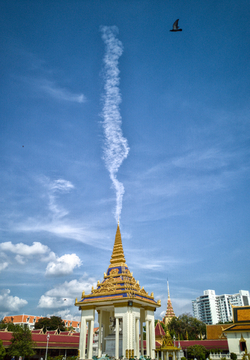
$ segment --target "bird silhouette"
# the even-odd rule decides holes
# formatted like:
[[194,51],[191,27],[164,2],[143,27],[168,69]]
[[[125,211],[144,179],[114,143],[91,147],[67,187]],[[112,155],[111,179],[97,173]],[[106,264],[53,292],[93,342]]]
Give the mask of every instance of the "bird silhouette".
[[173,32],[181,31],[183,30],[179,28],[178,23],[179,19],[178,19],[174,22],[173,27],[174,28],[169,31]]

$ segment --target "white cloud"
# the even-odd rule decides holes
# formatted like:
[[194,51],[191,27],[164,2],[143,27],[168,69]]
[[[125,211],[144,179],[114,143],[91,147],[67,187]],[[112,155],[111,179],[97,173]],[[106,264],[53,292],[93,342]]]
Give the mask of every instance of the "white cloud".
[[86,98],[83,94],[79,94],[73,93],[68,90],[65,88],[60,87],[53,82],[45,79],[39,79],[41,80],[37,80],[33,81],[37,87],[37,88],[41,90],[45,93],[58,100],[62,100],[70,102],[82,103],[86,102]]
[[107,170],[108,169],[113,186],[116,192],[116,220],[119,219],[122,207],[122,201],[124,193],[124,187],[122,183],[117,180],[117,172],[123,161],[128,156],[129,150],[127,139],[123,137],[121,127],[121,117],[119,107],[121,101],[121,97],[119,87],[119,74],[118,61],[120,56],[122,55],[123,49],[122,43],[116,37],[118,30],[115,26],[101,26],[102,38],[106,46],[106,49],[104,59],[104,75],[105,83],[104,87],[105,91],[104,98],[104,102],[102,114],[104,120],[103,124],[105,140],[104,149],[104,159]]
[[[75,220],[71,222],[64,217],[68,214],[68,210],[63,208],[58,202],[59,194],[66,193],[74,189],[74,185],[69,181],[63,179],[59,179],[52,181],[47,177],[41,176],[38,180],[46,190],[45,194],[42,195],[48,199],[48,205],[50,212],[45,218],[30,217],[21,221],[23,222],[17,223],[10,229],[20,232],[47,232],[56,236],[79,241],[99,248],[104,246],[100,239],[103,238],[103,232],[101,235],[98,231],[89,229],[89,225],[83,226],[82,222],[78,225]],[[52,262],[54,259],[51,259]]]
[[21,308],[28,304],[28,303],[26,300],[18,298],[17,296],[10,296],[10,290],[8,289],[4,289],[0,291],[0,314],[19,311]]
[[74,307],[74,302],[76,297],[79,299],[83,290],[87,293],[90,293],[92,286],[96,287],[96,279],[89,277],[86,273],[78,280],[75,279],[68,282],[66,280],[64,283],[56,285],[55,287],[45,293],[39,300],[38,307],[41,308],[49,308],[54,309],[66,307],[70,306]]
[[[45,262],[49,262],[46,269],[46,275],[50,276],[54,276],[67,275],[72,273],[75,267],[79,267],[81,265],[81,261],[79,257],[75,254],[66,254],[58,258],[55,253],[51,251],[49,247],[38,242],[33,242],[33,245],[27,245],[22,243],[14,244],[11,242],[6,242],[1,244],[0,245],[0,250],[4,251],[1,255],[2,258],[6,257],[4,253],[5,252],[9,252],[13,254],[16,254],[15,259],[20,265],[24,265],[27,261],[35,257],[37,261]],[[0,271],[5,269],[8,265],[7,260],[0,265]]]
[[[199,148],[184,152],[181,155],[158,163],[137,176],[132,185],[136,192],[138,188],[144,190],[137,193],[137,196],[145,197],[148,202],[153,199],[155,200],[159,197],[175,197],[192,193],[197,194],[205,194],[210,192],[219,191],[227,189],[235,182],[237,178],[243,178],[249,168],[242,160],[246,155],[245,148],[243,153],[241,149],[231,154],[221,146],[212,146],[210,147]],[[158,186],[152,187],[152,182],[157,180]]]
[[57,192],[62,193],[66,193],[73,189],[74,185],[69,181],[63,179],[59,179],[52,181],[48,178],[43,176],[40,180],[44,186],[44,187],[48,189],[49,207],[50,210],[54,217],[59,219],[60,218],[65,217],[68,213],[68,211],[63,208],[64,207],[59,206],[56,200],[56,194]]
[[79,257],[75,254],[66,254],[61,257],[56,259],[48,264],[46,270],[46,275],[51,276],[58,276],[70,274],[72,273],[75,267],[79,267],[81,265],[81,261]]
[[85,227],[82,226],[82,222],[78,227],[78,224],[70,224],[68,220],[55,218],[51,219],[46,219],[42,222],[33,218],[16,225],[15,230],[23,232],[40,232],[44,231],[63,238],[72,239],[85,243],[89,244],[91,246],[100,248],[104,248],[103,244],[100,240],[104,235],[95,230],[90,230],[87,226]]
[[92,277],[88,277],[88,276],[85,272],[84,275],[78,280],[75,279],[68,282],[66,281],[62,284],[57,285],[52,289],[46,292],[46,295],[51,296],[53,296],[67,298],[67,297],[72,298],[79,297],[84,289],[85,293],[90,293],[91,291],[92,286],[96,286],[97,281],[96,280],[96,279]]
[[20,255],[16,255],[15,260],[16,258],[16,260],[19,264],[23,265],[27,262],[26,261],[24,257]]
[[39,301],[38,307],[45,308],[57,308],[62,307],[64,306],[63,299],[59,299],[59,300],[54,297],[50,297],[45,295],[42,295]]
[[8,262],[4,261],[6,262],[1,263],[0,266],[0,272],[6,268],[8,267]]
[[167,256],[163,253],[164,254],[157,254],[157,256],[152,256],[152,259],[149,258],[147,252],[144,251],[140,249],[132,249],[134,250],[127,249],[127,253],[129,254],[129,263],[132,268],[137,269],[142,269],[154,271],[162,271],[167,268],[166,267],[170,269],[174,269],[187,262],[180,258],[178,258],[171,256]]
[[10,242],[5,242],[0,244],[0,248],[2,251],[6,251],[14,253],[19,255],[20,256],[27,256],[29,257],[39,255],[43,255],[49,252],[51,250],[47,247],[49,246],[44,245],[39,242],[33,242],[33,245],[30,246],[22,243],[19,243],[15,245]]
[[[14,244],[11,242],[4,242],[0,244],[0,249],[4,252],[0,253],[2,258],[7,257],[5,253],[16,254],[15,259],[20,265],[24,265],[26,262],[35,257],[37,261],[46,262],[53,261],[56,257],[55,253],[51,251],[49,247],[39,242],[35,242],[34,241],[32,245],[28,245],[23,243]],[[0,265],[0,271],[7,267],[8,263],[7,260]]]
[[196,168],[207,170],[211,170],[226,167],[233,157],[232,154],[223,153],[220,149],[214,148],[210,148],[198,151],[194,151],[174,159],[173,158],[172,164],[177,167],[185,168],[198,169]]
[[57,311],[53,311],[53,313],[49,314],[47,314],[47,317],[56,316],[58,316],[65,320],[73,320],[81,322],[80,321],[80,313],[77,308],[72,311],[76,310],[74,311],[79,315],[73,315],[71,311],[68,309],[61,310]]
[[69,181],[62,179],[57,179],[59,180],[55,180],[51,182],[50,181],[49,188],[53,191],[59,191],[66,192],[74,188],[74,185]]

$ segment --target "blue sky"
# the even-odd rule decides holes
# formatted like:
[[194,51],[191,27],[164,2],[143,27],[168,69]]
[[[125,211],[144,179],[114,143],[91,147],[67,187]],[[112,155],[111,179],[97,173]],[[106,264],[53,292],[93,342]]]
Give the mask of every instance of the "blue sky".
[[[180,1],[134,1],[130,0],[110,1],[9,1],[1,1],[1,123],[0,142],[1,146],[0,187],[1,208],[0,279],[0,316],[25,313],[33,315],[59,315],[63,318],[79,318],[79,312],[74,303],[84,289],[87,294],[108,268],[114,241],[118,216],[127,265],[142,286],[162,301],[162,307],[155,312],[158,319],[165,313],[167,302],[167,278],[175,314],[191,312],[191,302],[206,289],[213,289],[219,294],[250,290],[249,271],[249,206],[250,148],[249,103],[250,89],[249,40],[250,36],[249,17],[250,6],[248,1]],[[183,31],[175,33],[169,31],[177,17]]]

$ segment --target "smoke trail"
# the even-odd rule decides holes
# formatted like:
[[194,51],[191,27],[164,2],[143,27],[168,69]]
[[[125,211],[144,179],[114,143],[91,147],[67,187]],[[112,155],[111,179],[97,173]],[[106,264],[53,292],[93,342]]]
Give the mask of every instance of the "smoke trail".
[[121,97],[119,87],[119,79],[118,58],[122,55],[123,49],[122,43],[115,37],[119,30],[114,26],[110,27],[106,26],[101,27],[102,34],[102,38],[106,46],[104,60],[104,78],[105,82],[104,87],[104,102],[102,116],[104,120],[103,123],[105,142],[104,147],[104,159],[107,170],[108,169],[113,186],[116,192],[116,207],[115,216],[117,221],[119,219],[122,207],[122,200],[124,192],[124,187],[122,183],[118,181],[116,176],[119,168],[123,161],[127,157],[129,150],[127,140],[122,136],[121,123],[122,124],[119,106],[121,102]]

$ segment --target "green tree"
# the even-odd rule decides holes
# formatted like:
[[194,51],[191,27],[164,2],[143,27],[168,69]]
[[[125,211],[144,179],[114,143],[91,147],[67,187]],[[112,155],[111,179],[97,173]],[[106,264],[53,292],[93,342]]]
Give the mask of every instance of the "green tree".
[[8,355],[13,356],[22,356],[23,358],[28,357],[28,358],[34,355],[35,355],[35,351],[32,349],[35,347],[35,343],[33,342],[31,332],[27,327],[23,327],[19,325],[15,325],[15,327],[13,331],[11,340],[11,344],[8,350]]
[[7,326],[7,324],[5,320],[3,318],[0,322],[0,329],[5,329]]
[[60,331],[65,331],[65,325],[61,317],[55,316],[50,317],[52,318],[48,318],[46,317],[44,318],[40,318],[35,324],[35,329],[39,329],[44,328],[48,330],[56,330],[59,328]]
[[0,329],[6,329],[7,327],[7,330],[13,332],[16,326],[16,325],[11,322],[7,322],[6,320],[2,319],[0,322]]
[[183,314],[178,317],[173,317],[169,323],[168,324],[168,328],[171,335],[171,336],[175,335],[176,337],[180,336],[180,339],[186,339],[188,334],[188,339],[191,340],[195,340],[200,338],[201,334],[204,335],[206,334],[206,324],[190,315],[191,314]]
[[204,346],[200,345],[195,345],[187,347],[188,358],[190,359],[190,358],[194,359],[195,358],[201,360],[205,360],[206,356],[208,353],[207,349]]
[[232,352],[231,354],[230,352],[230,358],[233,360],[237,360],[237,355],[236,354]]
[[3,343],[1,339],[0,341],[0,360],[3,360],[6,354],[6,351],[3,345]]

